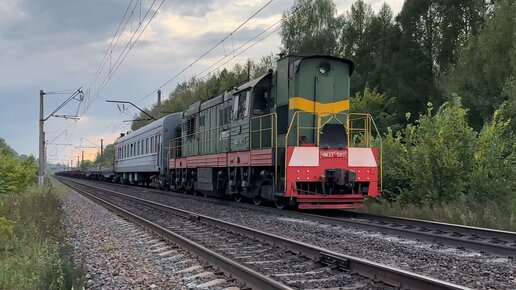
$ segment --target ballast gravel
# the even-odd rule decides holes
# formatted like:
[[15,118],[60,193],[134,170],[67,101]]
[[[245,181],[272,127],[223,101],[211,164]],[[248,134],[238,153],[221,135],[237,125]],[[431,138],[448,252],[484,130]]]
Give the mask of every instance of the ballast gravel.
[[171,274],[172,272],[163,270],[159,265],[147,244],[143,243],[139,235],[139,229],[129,223],[86,198],[71,191],[63,200],[63,207],[65,214],[65,229],[77,264],[82,266],[85,273],[83,286],[87,289],[188,289]]
[[454,249],[446,246],[402,237],[366,231],[354,228],[326,224],[305,219],[294,218],[261,210],[259,206],[255,208],[241,207],[235,203],[231,203],[210,199],[194,198],[173,193],[160,192],[136,187],[120,187],[106,183],[94,183],[94,185],[107,188],[197,213],[221,219],[264,231],[315,245],[345,254],[396,267],[413,272],[475,289],[516,289],[516,263],[512,257],[502,257],[465,250]]

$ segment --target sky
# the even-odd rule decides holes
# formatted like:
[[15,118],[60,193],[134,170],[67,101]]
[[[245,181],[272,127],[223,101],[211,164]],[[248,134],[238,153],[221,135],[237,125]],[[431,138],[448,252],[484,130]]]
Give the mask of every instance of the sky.
[[[39,91],[44,90],[44,113],[46,118],[76,91],[82,87],[83,97],[77,95],[55,115],[79,116],[79,120],[52,116],[44,124],[47,143],[47,159],[48,163],[74,164],[85,151],[85,159],[94,159],[102,138],[105,145],[113,142],[121,133],[130,130],[130,120],[138,111],[130,106],[118,106],[105,100],[123,100],[132,102],[143,108],[156,103],[156,89],[161,88],[165,99],[178,82],[186,81],[193,76],[201,76],[213,71],[223,63],[229,61],[221,69],[249,59],[258,60],[265,55],[278,53],[281,46],[277,26],[267,29],[281,18],[282,14],[292,6],[294,0],[274,0],[237,31],[193,65],[188,66],[271,0],[197,0],[193,1],[175,0],[93,0],[86,1],[69,0],[0,0],[0,136],[20,154],[38,156],[39,112]],[[403,0],[365,0],[376,12],[385,2],[391,6],[395,15],[401,10]],[[334,0],[339,14],[345,13],[355,0]],[[264,31],[256,40],[238,50],[239,47]],[[269,35],[245,51],[248,46]],[[212,67],[220,58],[224,60]]]

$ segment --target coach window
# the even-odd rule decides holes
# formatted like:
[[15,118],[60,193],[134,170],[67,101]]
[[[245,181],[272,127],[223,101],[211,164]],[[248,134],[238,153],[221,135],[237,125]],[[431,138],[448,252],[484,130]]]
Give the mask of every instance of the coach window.
[[153,153],[154,151],[154,137],[150,137],[150,153]]

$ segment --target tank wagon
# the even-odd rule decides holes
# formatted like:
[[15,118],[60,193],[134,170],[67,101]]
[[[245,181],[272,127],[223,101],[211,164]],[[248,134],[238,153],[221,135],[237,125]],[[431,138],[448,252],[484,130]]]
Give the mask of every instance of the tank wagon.
[[204,102],[197,102],[189,106],[186,111],[167,116],[117,140],[115,144],[116,151],[115,170],[122,179],[129,182],[144,182],[178,191],[233,197],[238,203],[244,198],[251,199],[257,206],[265,200],[273,202],[280,208],[289,205],[304,209],[328,209],[357,208],[363,204],[364,196],[379,196],[381,191],[381,157],[378,149],[372,146],[372,133],[376,133],[374,122],[369,114],[349,113],[350,77],[353,71],[353,63],[349,60],[325,55],[290,55],[277,60],[277,69]]

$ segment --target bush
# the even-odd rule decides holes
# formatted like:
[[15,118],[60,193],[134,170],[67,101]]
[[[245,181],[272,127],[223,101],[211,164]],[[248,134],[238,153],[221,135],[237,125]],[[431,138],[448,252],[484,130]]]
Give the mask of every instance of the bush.
[[4,150],[0,150],[0,197],[5,194],[24,191],[29,186],[35,182],[37,177],[37,168],[33,156],[22,160],[16,156],[9,154]]
[[460,99],[456,97],[452,101],[441,106],[435,115],[431,115],[433,109],[430,103],[427,115],[421,115],[414,125],[410,124],[395,134],[389,130],[383,145],[385,188],[392,198],[396,198],[401,204],[414,204],[418,205],[454,202],[459,200],[464,193],[469,183],[469,173],[473,165],[473,156],[476,133],[467,125],[466,110],[460,106]]
[[478,136],[474,158],[474,165],[471,174],[471,182],[468,193],[468,199],[474,202],[482,203],[493,202],[499,205],[500,209],[506,212],[516,210],[516,145],[513,133],[510,129],[510,121],[503,118],[500,112],[505,109],[506,103],[500,109],[495,112],[493,118],[489,123],[485,124]]
[[383,144],[384,172],[384,199],[393,203],[389,204],[380,200],[379,204],[368,202],[366,211],[377,213],[390,214],[460,223],[469,225],[494,227],[515,230],[516,192],[516,145],[514,141],[514,134],[510,126],[510,119],[503,118],[506,104],[496,111],[491,121],[485,124],[479,134],[475,133],[467,123],[467,112],[461,105],[459,97],[453,96],[452,101],[441,106],[435,115],[432,115],[432,108],[430,104],[426,115],[421,115],[414,124],[410,124],[396,133],[389,129]]
[[74,267],[73,262],[66,246],[66,237],[62,225],[63,213],[60,206],[60,200],[55,188],[49,187],[42,189],[34,186],[23,193],[8,194],[3,197],[0,209],[0,289],[62,289],[81,288],[81,282],[82,273]]

